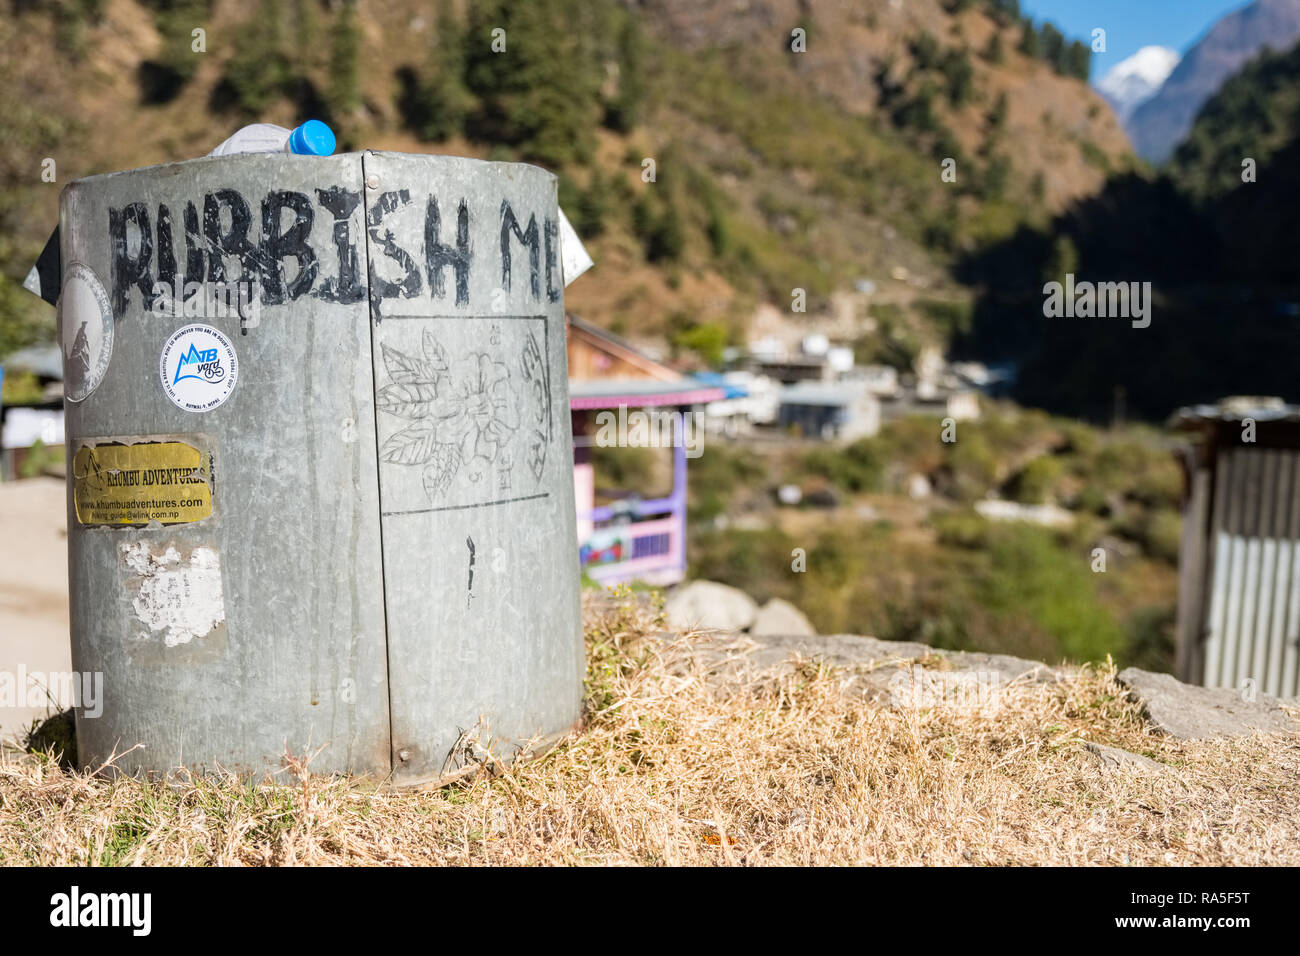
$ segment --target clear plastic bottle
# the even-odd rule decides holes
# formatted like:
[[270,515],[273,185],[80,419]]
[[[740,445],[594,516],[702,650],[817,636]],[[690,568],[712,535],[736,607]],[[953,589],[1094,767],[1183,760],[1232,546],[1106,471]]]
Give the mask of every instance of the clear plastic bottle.
[[209,153],[210,157],[236,154],[272,152],[285,152],[303,155],[327,156],[333,154],[336,144],[335,136],[328,125],[318,120],[309,120],[293,130],[272,124],[260,123],[243,127]]

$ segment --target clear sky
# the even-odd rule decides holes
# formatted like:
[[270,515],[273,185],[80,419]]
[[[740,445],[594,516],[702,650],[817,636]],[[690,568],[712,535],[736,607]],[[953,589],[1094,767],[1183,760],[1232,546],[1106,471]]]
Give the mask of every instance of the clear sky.
[[1248,5],[1249,0],[1021,0],[1022,12],[1038,21],[1051,20],[1069,37],[1089,42],[1093,28],[1100,27],[1106,29],[1107,53],[1094,53],[1092,60],[1092,80],[1097,80],[1119,62],[1146,45],[1170,46],[1183,54],[1215,22],[1225,14]]

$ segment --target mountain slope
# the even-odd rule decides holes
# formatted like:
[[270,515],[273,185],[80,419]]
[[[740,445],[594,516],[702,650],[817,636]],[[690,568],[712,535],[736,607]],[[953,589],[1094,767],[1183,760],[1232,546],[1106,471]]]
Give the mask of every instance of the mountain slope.
[[[1300,135],[1300,44],[1283,53],[1266,51],[1225,82],[1219,91],[1204,104],[1189,134],[1173,156],[1170,172],[1182,187],[1199,199],[1216,198],[1243,186],[1243,159],[1254,159],[1257,171],[1268,166],[1272,157]],[[1267,190],[1272,184],[1260,183]]]
[[[867,0],[849,8],[784,0],[732,2],[550,0],[514,5],[497,0],[110,0],[45,7],[11,0],[5,29],[25,40],[3,51],[26,78],[23,106],[0,117],[13,148],[4,166],[0,269],[11,279],[24,275],[56,215],[58,188],[78,176],[202,155],[242,123],[263,120],[290,126],[311,115],[333,122],[343,148],[376,148],[534,161],[558,171],[563,204],[592,248],[598,268],[565,293],[571,308],[626,334],[668,342],[702,324],[720,327],[740,345],[759,315],[780,315],[787,324],[843,317],[847,336],[865,323],[861,307],[840,308],[856,279],[897,276],[884,297],[907,304],[918,295],[961,296],[947,269],[954,256],[1046,217],[1101,187],[1108,172],[1131,162],[1127,144],[1113,116],[1083,83],[1022,52],[1026,26],[997,3]],[[31,173],[47,155],[59,159],[57,184],[38,184]],[[190,25],[206,24],[207,51],[191,53]],[[791,293],[805,288],[810,312],[791,317]],[[507,52],[489,49],[495,26],[508,30]],[[807,53],[791,52],[791,29],[806,30]],[[943,179],[943,160],[955,160],[956,183]],[[646,158],[657,163],[653,182],[642,177]],[[48,129],[32,116],[66,118]],[[0,334],[0,350],[22,339]]]
[[1285,50],[1300,38],[1300,0],[1257,0],[1250,5],[1219,20],[1186,55],[1157,93],[1135,110],[1127,125],[1134,150],[1142,157],[1156,163],[1165,162],[1190,129],[1200,107],[1228,78],[1264,49]]
[[[1127,415],[1162,421],[1178,406],[1216,401],[1227,394],[1276,395],[1293,402],[1300,399],[1293,359],[1300,347],[1300,248],[1295,241],[1300,219],[1300,47],[1284,53],[1265,52],[1230,79],[1207,101],[1167,170],[1114,177],[1102,192],[1075,205],[1041,232],[1025,231],[1012,241],[985,251],[979,272],[987,276],[1001,262],[999,281],[988,282],[972,313],[969,348],[977,357],[1019,361],[1014,397],[1023,404],[1104,421],[1122,406]],[[1043,279],[1068,271],[1088,279],[1150,282],[1152,302],[1150,327],[1134,328],[1125,321],[1043,321],[1037,317]],[[1255,161],[1247,176],[1243,158]]]

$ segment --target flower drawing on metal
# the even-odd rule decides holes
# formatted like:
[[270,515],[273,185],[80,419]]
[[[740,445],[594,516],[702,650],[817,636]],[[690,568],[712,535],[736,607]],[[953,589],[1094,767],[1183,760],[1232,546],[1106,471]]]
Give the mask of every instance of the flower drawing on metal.
[[391,382],[376,393],[379,410],[412,422],[386,439],[380,452],[384,462],[423,467],[422,482],[430,501],[443,496],[460,473],[476,484],[494,469],[508,469],[512,458],[507,447],[520,424],[520,397],[511,382],[510,367],[487,354],[473,351],[453,363],[442,346],[427,329],[422,336],[422,355],[412,355],[382,344],[383,361]]
[[543,473],[547,448],[551,439],[552,423],[551,417],[549,369],[535,336],[530,333],[525,342],[521,357],[521,368],[524,387],[531,395],[535,415],[530,423],[527,445],[527,462],[536,480],[540,480]]

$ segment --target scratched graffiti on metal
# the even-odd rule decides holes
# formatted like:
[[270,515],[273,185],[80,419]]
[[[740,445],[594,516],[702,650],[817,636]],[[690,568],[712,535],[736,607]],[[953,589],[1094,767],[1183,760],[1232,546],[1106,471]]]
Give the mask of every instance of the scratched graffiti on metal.
[[[381,459],[388,464],[421,468],[421,483],[429,503],[437,505],[465,497],[465,503],[485,503],[534,490],[542,477],[551,432],[549,386],[542,350],[533,331],[507,335],[501,327],[507,323],[489,320],[488,336],[452,356],[431,327],[423,328],[418,341],[399,346],[388,341],[380,345],[386,379],[376,394],[377,409],[391,417],[381,445]],[[518,487],[521,473],[527,487]],[[467,320],[444,320],[460,324]]]

